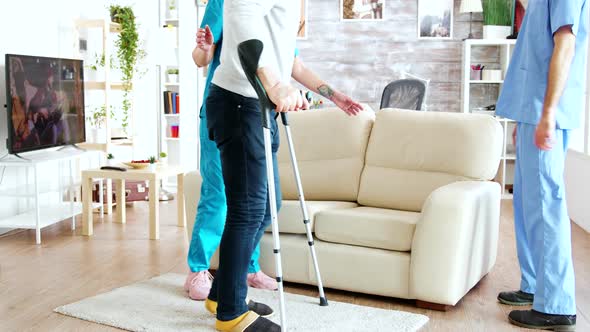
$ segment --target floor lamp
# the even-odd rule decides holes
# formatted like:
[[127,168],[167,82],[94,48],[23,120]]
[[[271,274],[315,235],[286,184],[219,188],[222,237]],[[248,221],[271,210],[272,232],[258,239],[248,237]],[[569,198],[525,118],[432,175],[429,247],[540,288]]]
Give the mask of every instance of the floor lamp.
[[463,0],[461,1],[460,12],[463,13],[470,13],[470,31],[468,37],[465,39],[473,39],[474,37],[472,31],[473,13],[478,12],[483,12],[483,10],[481,0]]

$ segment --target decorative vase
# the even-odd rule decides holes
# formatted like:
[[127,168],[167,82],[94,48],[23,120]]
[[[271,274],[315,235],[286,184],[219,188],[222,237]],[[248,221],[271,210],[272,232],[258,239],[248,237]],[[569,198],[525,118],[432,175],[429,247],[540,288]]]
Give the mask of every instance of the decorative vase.
[[176,74],[168,74],[168,79],[169,83],[178,83],[178,75]]
[[178,17],[178,13],[176,9],[170,9],[169,12],[169,18],[172,19],[177,19]]
[[162,159],[162,156],[159,160],[159,163],[163,165],[167,165],[168,161],[168,158],[167,157],[163,157]]
[[511,27],[509,26],[483,25],[483,39],[506,39],[511,33]]
[[107,159],[106,161],[106,165],[109,166],[115,166],[116,163],[114,159]]
[[155,163],[150,163],[148,167],[148,170],[151,172],[155,172],[157,169],[157,164]]

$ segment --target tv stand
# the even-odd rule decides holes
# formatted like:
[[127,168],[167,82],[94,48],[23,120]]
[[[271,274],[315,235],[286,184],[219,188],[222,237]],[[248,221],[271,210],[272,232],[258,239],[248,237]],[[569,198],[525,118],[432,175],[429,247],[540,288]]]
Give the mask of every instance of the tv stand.
[[[80,188],[81,160],[84,159],[85,168],[103,164],[103,154],[97,151],[75,152],[52,151],[48,153],[38,153],[27,155],[27,158],[14,154],[7,154],[0,158],[0,200],[7,198],[18,199],[26,203],[25,209],[21,209],[20,214],[0,218],[0,228],[15,229],[28,229],[35,230],[37,244],[41,244],[41,229],[71,218],[71,228],[75,229],[75,216],[81,213],[82,209]],[[7,168],[11,169],[17,174],[16,181],[5,181]],[[99,204],[93,207],[100,208],[101,216],[104,211],[101,194]],[[99,185],[99,193],[103,190],[101,181]]]

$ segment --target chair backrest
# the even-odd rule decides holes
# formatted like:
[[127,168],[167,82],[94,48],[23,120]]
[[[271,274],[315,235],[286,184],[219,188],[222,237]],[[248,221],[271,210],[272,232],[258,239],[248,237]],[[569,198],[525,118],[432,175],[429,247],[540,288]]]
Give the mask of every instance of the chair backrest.
[[392,108],[412,110],[421,110],[426,91],[426,86],[424,82],[414,79],[402,79],[389,83],[384,89],[380,105],[380,109],[388,108]]

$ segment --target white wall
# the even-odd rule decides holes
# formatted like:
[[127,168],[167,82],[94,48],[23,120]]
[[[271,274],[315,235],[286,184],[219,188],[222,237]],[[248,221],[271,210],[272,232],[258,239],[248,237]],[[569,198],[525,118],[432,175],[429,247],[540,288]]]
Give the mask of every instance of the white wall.
[[[6,97],[4,55],[10,53],[56,57],[71,58],[78,54],[74,48],[74,20],[81,17],[88,18],[104,18],[108,13],[107,6],[113,3],[133,6],[139,25],[141,39],[149,39],[159,27],[158,1],[104,0],[55,0],[51,1],[29,0],[11,1],[10,10],[3,10],[0,19],[0,72],[0,107],[6,104]],[[132,155],[117,157],[126,158],[144,158],[157,152],[157,132],[156,121],[158,102],[158,86],[154,61],[145,65],[148,73],[140,80],[134,82],[135,132],[139,139]],[[0,207],[0,219],[14,215],[26,207],[26,203],[2,197]],[[5,113],[0,113],[0,157],[6,153],[7,121]],[[15,185],[21,175],[13,170],[7,169],[2,186]],[[100,94],[87,95],[85,102],[87,106],[91,105],[98,106],[102,104],[102,98]],[[114,103],[119,103],[120,99],[115,98]],[[147,61],[154,60],[152,55]],[[94,43],[89,41],[90,46]]]
[[571,219],[587,231],[590,232],[590,209],[589,205],[590,201],[590,156],[574,151],[570,151],[567,156],[565,173],[566,195],[568,203],[568,209]]

